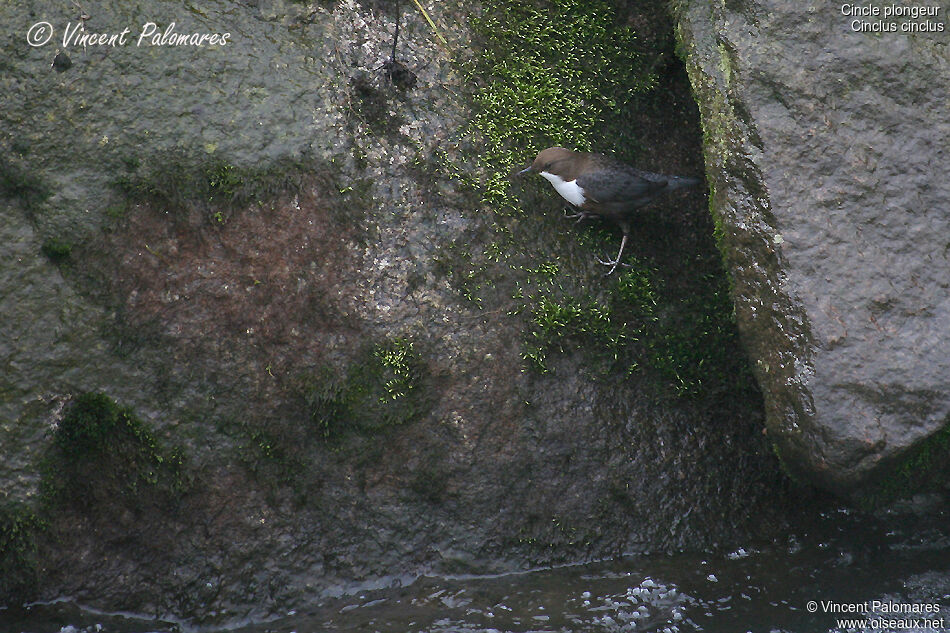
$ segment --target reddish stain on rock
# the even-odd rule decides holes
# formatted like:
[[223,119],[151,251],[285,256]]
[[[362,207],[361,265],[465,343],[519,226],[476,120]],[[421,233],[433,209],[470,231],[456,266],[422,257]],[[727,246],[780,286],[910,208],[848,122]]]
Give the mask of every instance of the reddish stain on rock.
[[353,265],[351,232],[331,215],[328,206],[338,202],[325,195],[318,184],[309,181],[296,196],[286,196],[271,204],[232,211],[221,210],[221,221],[214,219],[215,209],[168,210],[140,204],[110,233],[94,246],[96,267],[129,327],[157,330],[182,350],[197,347],[228,359],[240,357],[275,374],[293,366],[310,366],[323,360],[328,340],[359,328],[348,315],[347,298],[341,294],[341,279]]

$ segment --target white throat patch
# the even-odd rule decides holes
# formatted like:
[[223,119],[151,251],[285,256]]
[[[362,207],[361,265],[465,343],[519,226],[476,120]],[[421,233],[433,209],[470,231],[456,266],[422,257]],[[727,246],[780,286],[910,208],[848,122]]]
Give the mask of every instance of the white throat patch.
[[577,185],[577,179],[567,182],[557,175],[544,171],[539,174],[550,181],[558,193],[565,199],[572,204],[579,207],[585,203],[586,199],[584,193],[584,189]]

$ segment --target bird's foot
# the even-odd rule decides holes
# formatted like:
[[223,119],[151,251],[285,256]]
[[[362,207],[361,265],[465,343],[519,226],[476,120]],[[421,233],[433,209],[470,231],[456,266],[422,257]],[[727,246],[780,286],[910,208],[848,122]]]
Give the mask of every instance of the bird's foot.
[[575,219],[576,217],[578,223],[592,216],[585,211],[581,211],[571,212],[574,211],[572,208],[566,208],[563,216],[567,219]]
[[600,264],[611,267],[610,270],[603,276],[610,276],[615,270],[619,266],[627,268],[631,268],[632,265],[621,262],[619,256],[616,260],[606,261],[599,258],[595,258]]
[[621,263],[621,261],[625,247],[628,241],[629,233],[629,226],[621,225],[624,232],[619,251],[615,259],[608,261],[604,261],[598,258],[597,261],[603,265],[606,265],[611,267],[609,271],[605,274],[605,277],[611,275],[617,267],[618,265],[622,265],[626,267],[630,267],[630,265]]

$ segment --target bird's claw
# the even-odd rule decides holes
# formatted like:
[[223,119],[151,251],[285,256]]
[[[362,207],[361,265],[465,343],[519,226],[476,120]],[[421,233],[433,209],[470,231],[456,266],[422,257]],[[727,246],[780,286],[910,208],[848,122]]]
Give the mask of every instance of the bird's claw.
[[581,209],[569,204],[565,204],[562,209],[564,214],[564,218],[571,219],[578,218],[582,220],[590,216],[591,214],[585,210]]
[[605,261],[599,258],[595,258],[597,262],[603,265],[612,267],[610,269],[604,276],[608,276],[612,274],[618,266],[621,266],[627,268],[633,267],[629,264],[621,262],[618,257],[618,260]]
[[617,265],[629,268],[632,266],[626,263],[621,262],[618,260],[611,260],[605,261],[599,258],[600,257],[595,257],[596,261],[602,265],[611,266],[617,266]]
[[567,219],[576,219],[576,223],[580,224],[579,223],[593,216],[592,214],[582,211],[571,213],[565,212],[564,217]]

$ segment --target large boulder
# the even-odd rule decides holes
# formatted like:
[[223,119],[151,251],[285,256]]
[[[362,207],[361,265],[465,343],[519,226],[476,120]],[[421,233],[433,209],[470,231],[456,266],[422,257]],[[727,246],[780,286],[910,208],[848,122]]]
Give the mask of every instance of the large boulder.
[[223,2],[198,12],[136,0],[87,8],[87,31],[106,34],[154,20],[178,33],[230,32],[229,45],[203,48],[155,45],[29,47],[24,38],[31,23],[77,24],[77,6],[40,0],[1,9],[23,37],[4,40],[0,92],[0,305],[2,316],[0,391],[0,568],[19,571],[0,585],[36,600],[69,596],[103,608],[237,619],[296,607],[317,595],[431,574],[500,572],[642,551],[713,547],[783,526],[787,484],[762,433],[761,397],[739,351],[728,291],[701,187],[653,206],[630,239],[628,268],[606,279],[595,257],[618,247],[615,229],[566,221],[556,194],[543,182],[507,180],[512,168],[553,143],[613,152],[656,172],[698,175],[703,171],[698,117],[661,2],[615,17],[612,2],[506,3],[425,2],[436,31],[413,4],[404,3],[396,61],[392,61],[393,2]]
[[706,158],[720,245],[733,279],[737,318],[766,400],[768,433],[786,467],[797,476],[837,492],[866,498],[898,472],[905,474],[934,463],[934,448],[945,448],[950,402],[950,267],[950,185],[945,172],[950,130],[947,107],[950,90],[950,58],[944,13],[912,19],[850,16],[849,5],[810,6],[776,0],[678,3],[679,36],[706,132]]

